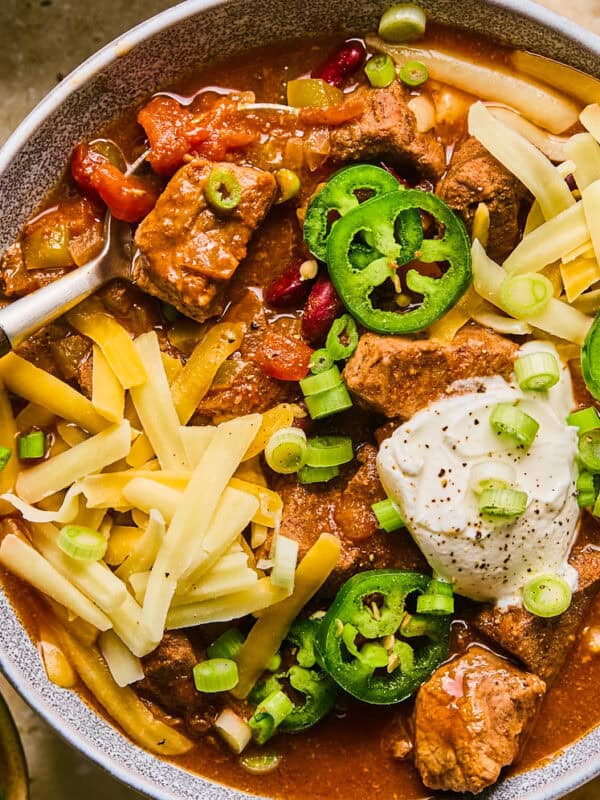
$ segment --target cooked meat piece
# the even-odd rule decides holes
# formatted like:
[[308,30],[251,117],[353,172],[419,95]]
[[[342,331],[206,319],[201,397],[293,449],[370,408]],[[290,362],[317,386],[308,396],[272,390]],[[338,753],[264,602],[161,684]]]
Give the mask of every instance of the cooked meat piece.
[[[299,542],[299,558],[303,557],[322,532],[332,533],[341,539],[342,547],[340,558],[335,569],[323,590],[324,595],[332,596],[344,581],[356,573],[369,569],[392,568],[429,571],[426,563],[410,536],[401,531],[396,534],[389,534],[377,529],[370,504],[382,498],[382,491],[375,465],[376,449],[368,444],[360,453],[362,465],[348,481],[348,473],[329,483],[304,486],[298,483],[295,477],[278,476],[273,487],[281,494],[284,505],[281,533]],[[352,515],[345,513],[345,503],[353,509]],[[264,547],[265,556],[270,549],[270,541]],[[362,525],[368,533],[364,537]]]
[[406,168],[420,176],[436,179],[442,175],[446,165],[444,148],[431,132],[419,133],[416,126],[416,118],[408,106],[410,95],[408,90],[396,80],[389,87],[380,89],[361,88],[351,98],[363,100],[364,110],[361,116],[332,129],[330,135],[330,157],[338,162],[383,160],[400,169]]
[[135,685],[140,694],[155,702],[163,709],[174,716],[183,718],[191,733],[202,734],[211,726],[214,713],[205,696],[196,690],[193,679],[193,668],[202,658],[197,656],[186,633],[182,631],[166,632],[158,647],[142,660],[145,678]]
[[[219,313],[223,307],[223,289],[244,257],[249,239],[271,206],[276,194],[276,182],[271,174],[258,169],[198,159],[181,168],[170,181],[154,208],[137,229],[135,240],[140,252],[133,266],[134,281],[144,290],[173,305],[185,314],[199,321],[203,321]],[[241,202],[230,214],[219,216],[212,211],[205,198],[204,187],[211,171],[221,167],[234,175],[241,187]]]
[[[197,420],[209,422],[217,422],[234,416],[263,412],[282,402],[287,402],[300,399],[300,394],[297,383],[293,382],[278,381],[265,374],[253,360],[254,354],[260,349],[262,341],[268,330],[273,329],[267,322],[263,306],[254,292],[248,291],[237,304],[229,309],[226,318],[230,320],[243,322],[246,327],[246,333],[239,351],[231,357],[226,366],[198,407]],[[275,328],[285,334],[285,326],[291,321],[281,318]]]
[[517,758],[528,728],[536,713],[545,691],[545,684],[536,676],[522,671],[507,661],[478,646],[473,646],[464,654],[439,668],[418,692],[414,714],[415,732],[415,763],[426,786],[436,790],[479,793],[497,780],[502,768],[512,763]]
[[28,294],[50,283],[68,272],[68,269],[35,270],[28,270],[25,265],[22,252],[21,244],[17,242],[8,248],[0,261],[0,287],[4,295],[9,298],[17,298]]
[[446,175],[438,187],[438,193],[463,219],[470,231],[476,209],[481,201],[487,205],[490,217],[489,237],[487,251],[491,258],[502,263],[519,241],[519,216],[522,205],[528,194],[524,186],[473,137],[469,137],[455,152]]
[[459,332],[451,343],[446,344],[433,340],[418,340],[401,337],[385,337],[370,333],[362,335],[357,349],[345,368],[344,377],[351,392],[368,407],[390,418],[408,419],[420,409],[441,398],[454,381],[493,375],[509,376],[512,371],[514,359],[518,348],[514,343],[486,329],[469,325]]
[[527,668],[536,673],[549,683],[555,679],[576,640],[577,634],[585,618],[591,603],[600,585],[600,550],[594,546],[586,545],[575,549],[569,561],[579,572],[579,589],[575,592],[570,608],[558,617],[547,619],[533,616],[523,608],[514,607],[504,610],[487,607],[478,613],[474,620],[476,627],[505,650],[520,659]]
[[19,355],[48,372],[70,383],[77,385],[81,391],[89,397],[91,393],[92,343],[88,338],[79,334],[62,321],[58,321],[41,329],[22,343],[16,350]]

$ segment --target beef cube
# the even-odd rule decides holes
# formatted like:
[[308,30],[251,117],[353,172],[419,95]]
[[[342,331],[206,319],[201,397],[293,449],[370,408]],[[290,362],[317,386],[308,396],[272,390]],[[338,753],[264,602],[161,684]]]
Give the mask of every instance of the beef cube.
[[410,174],[435,179],[441,176],[445,168],[445,152],[442,145],[431,132],[423,133],[418,132],[415,116],[408,106],[410,99],[409,91],[396,81],[388,87],[379,89],[363,88],[351,95],[351,99],[362,100],[365,108],[360,116],[332,129],[330,135],[330,157],[338,162],[384,160],[400,170],[408,168]]
[[515,247],[520,238],[519,219],[521,208],[528,195],[527,191],[520,181],[501,164],[473,137],[469,137],[455,152],[446,175],[438,187],[438,193],[461,217],[471,231],[475,211],[479,203],[485,203],[489,211],[490,223],[487,251],[491,258],[501,263]]
[[524,672],[505,660],[478,646],[473,646],[462,655],[439,668],[418,692],[414,715],[415,737],[415,764],[426,786],[435,790],[478,793],[498,779],[501,769],[515,761],[545,692],[545,684],[539,677]]
[[474,620],[476,627],[494,642],[516,657],[528,668],[549,683],[555,679],[574,644],[579,630],[600,584],[600,550],[591,544],[580,547],[576,545],[569,562],[577,569],[579,576],[579,585],[568,610],[560,616],[547,619],[534,616],[522,607],[511,607],[505,610],[487,607],[478,613]]
[[[137,229],[135,240],[139,250],[139,257],[134,261],[133,278],[140,288],[175,306],[183,313],[201,322],[220,313],[223,307],[223,291],[246,252],[247,243],[269,209],[276,195],[276,182],[271,174],[258,169],[198,159],[181,168],[170,181],[154,208]],[[205,199],[204,188],[211,170],[224,168],[234,175],[241,187],[240,204],[228,215],[216,215]]]
[[70,269],[28,270],[25,265],[21,244],[18,242],[6,249],[0,262],[0,287],[4,295],[9,298],[17,298],[28,294],[52,282],[67,273]]
[[[421,409],[441,398],[455,381],[494,375],[510,376],[518,348],[514,343],[486,329],[468,325],[457,334],[453,341],[447,344],[432,340],[418,340],[401,337],[386,337],[368,333],[361,337],[357,349],[345,368],[344,377],[351,392],[367,407],[390,418],[408,419]],[[472,390],[473,386],[465,385],[465,389]]]

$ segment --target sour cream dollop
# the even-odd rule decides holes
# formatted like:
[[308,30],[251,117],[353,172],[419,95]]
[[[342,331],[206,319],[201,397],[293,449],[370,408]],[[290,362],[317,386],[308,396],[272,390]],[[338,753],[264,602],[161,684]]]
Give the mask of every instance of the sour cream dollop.
[[[569,371],[562,365],[560,382],[547,392],[525,392],[500,377],[484,378],[456,388],[459,392],[430,405],[400,427],[381,445],[377,465],[384,488],[402,510],[411,534],[437,576],[452,582],[457,593],[475,600],[495,602],[503,606],[521,603],[521,588],[535,576],[545,572],[560,575],[575,589],[578,573],[567,563],[580,515],[575,492],[577,440],[576,429],[566,424],[566,418],[574,404]],[[475,464],[496,459],[513,466],[515,487],[528,494],[526,511],[514,521],[495,521],[480,516],[477,496],[469,487],[470,471]],[[527,452],[512,445],[507,437],[499,437],[492,429],[488,418],[497,403],[513,403],[540,423],[539,432]],[[546,350],[559,357],[552,346],[543,342],[530,342],[521,349],[522,353]]]

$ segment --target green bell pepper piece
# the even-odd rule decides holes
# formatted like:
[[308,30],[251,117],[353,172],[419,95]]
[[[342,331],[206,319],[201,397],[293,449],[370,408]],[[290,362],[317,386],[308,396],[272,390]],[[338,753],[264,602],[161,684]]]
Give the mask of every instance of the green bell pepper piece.
[[[328,239],[326,258],[330,276],[347,310],[367,329],[381,334],[411,334],[427,328],[453,306],[466,290],[472,279],[470,244],[464,224],[438,196],[417,189],[391,192],[374,198],[351,210],[335,224]],[[398,267],[415,259],[426,263],[445,262],[449,265],[442,277],[436,279],[422,274],[415,269],[408,270],[406,281],[409,290],[423,296],[421,304],[404,312],[383,310],[374,307],[371,296],[374,289],[393,277]],[[424,239],[420,216],[417,223],[407,212],[425,211],[443,226],[443,236],[438,239]],[[374,252],[372,260],[365,266],[357,268],[353,255],[355,243],[361,236],[371,241]]]
[[[358,193],[367,191],[371,193],[369,198],[402,189],[402,185],[387,171],[379,167],[367,164],[358,164],[341,169],[331,177],[325,187],[312,198],[307,209],[304,224],[304,238],[312,254],[322,261],[326,260],[328,239],[336,223],[330,224],[332,211],[342,217],[360,204]],[[356,244],[356,258],[363,261],[371,257],[372,249],[367,241]]]
[[[405,602],[410,595],[426,593],[431,582],[429,577],[418,573],[392,570],[376,570],[355,575],[344,584],[320,625],[317,637],[317,651],[327,673],[347,692],[363,702],[382,705],[398,703],[410,697],[449,654],[450,618],[419,615],[419,619],[427,619],[427,625],[420,627],[426,641],[404,641],[403,622],[408,615]],[[385,639],[393,635],[394,639],[384,647]],[[377,605],[374,613],[373,602]]]

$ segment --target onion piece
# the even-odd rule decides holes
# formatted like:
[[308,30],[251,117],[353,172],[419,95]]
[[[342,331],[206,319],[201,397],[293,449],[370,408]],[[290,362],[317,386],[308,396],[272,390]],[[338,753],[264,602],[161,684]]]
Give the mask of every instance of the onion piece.
[[486,107],[495,118],[525,138],[547,156],[551,161],[562,162],[568,158],[566,148],[570,137],[562,137],[554,135],[536,125],[517,112],[505,106],[489,103],[485,103]]
[[368,47],[380,52],[387,52],[399,65],[411,60],[418,60],[426,64],[431,79],[453,86],[474,96],[506,104],[515,108],[532,121],[555,134],[564,132],[577,121],[578,107],[572,100],[551,88],[534,80],[492,63],[484,64],[476,62],[465,56],[440,49],[405,45],[389,45],[377,36],[372,35],[365,37]]
[[573,205],[575,201],[566,183],[549,160],[523,136],[505,125],[493,116],[483,103],[477,102],[471,106],[468,118],[469,133],[477,138],[485,148],[528,188],[539,203],[545,218],[548,220]]
[[579,70],[543,56],[525,51],[516,50],[511,55],[511,62],[516,69],[527,74],[580,100],[585,103],[592,103],[600,101],[600,80],[589,75]]

